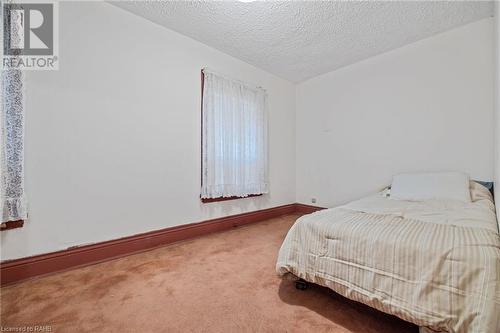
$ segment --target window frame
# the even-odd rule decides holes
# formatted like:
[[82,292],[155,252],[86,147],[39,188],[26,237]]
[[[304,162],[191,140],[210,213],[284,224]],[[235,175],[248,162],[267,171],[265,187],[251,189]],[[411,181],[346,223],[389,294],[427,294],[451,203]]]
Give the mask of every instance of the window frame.
[[0,231],[8,230],[12,229],[19,228],[23,227],[24,223],[24,220],[18,220],[14,221],[7,221],[0,224]]

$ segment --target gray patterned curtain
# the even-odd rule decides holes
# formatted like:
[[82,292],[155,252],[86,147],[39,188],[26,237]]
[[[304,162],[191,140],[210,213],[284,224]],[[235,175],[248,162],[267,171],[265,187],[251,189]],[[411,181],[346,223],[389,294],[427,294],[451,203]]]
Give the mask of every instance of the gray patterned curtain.
[[1,145],[1,188],[0,195],[2,214],[1,213],[2,222],[26,219],[27,215],[26,202],[24,191],[24,98],[23,94],[24,82],[24,76],[22,71],[18,70],[4,70],[2,76]]
[[[27,208],[26,197],[24,191],[24,113],[25,109],[24,96],[24,73],[20,70],[1,70],[0,86],[1,84],[0,119],[0,205],[1,210],[0,214],[1,222],[23,220],[27,218]],[[5,30],[7,24],[7,20],[3,20]]]

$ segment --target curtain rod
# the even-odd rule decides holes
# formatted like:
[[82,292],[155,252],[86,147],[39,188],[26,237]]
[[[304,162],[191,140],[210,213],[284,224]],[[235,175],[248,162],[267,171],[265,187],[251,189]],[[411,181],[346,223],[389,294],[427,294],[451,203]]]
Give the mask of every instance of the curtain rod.
[[205,67],[202,69],[203,73],[208,72],[206,73],[214,74],[216,75],[235,82],[245,86],[249,88],[254,89],[261,90],[267,93],[266,89],[262,87],[255,84],[236,79],[221,73],[217,71],[215,71],[210,68]]

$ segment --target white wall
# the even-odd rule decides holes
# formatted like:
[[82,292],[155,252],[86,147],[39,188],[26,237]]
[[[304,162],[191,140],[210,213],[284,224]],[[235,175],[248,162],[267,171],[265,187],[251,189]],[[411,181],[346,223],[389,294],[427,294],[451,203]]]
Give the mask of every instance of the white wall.
[[329,207],[344,203],[375,191],[390,183],[392,175],[399,172],[454,169],[468,172],[474,179],[493,180],[493,51],[492,47],[493,29],[493,18],[488,18],[421,41],[315,78],[298,85],[297,89],[297,136],[296,140],[297,200],[302,203],[309,203],[312,197],[318,199],[318,205]]
[[[295,202],[295,90],[292,84],[204,45],[106,3],[97,2],[75,3],[61,2],[60,7],[60,70],[52,72],[30,72],[27,77],[26,186],[29,202],[29,220],[23,228],[1,233],[1,260],[12,259],[63,249],[72,246],[102,241],[181,224],[291,203]],[[242,80],[259,84],[268,90],[270,117],[270,194],[261,197],[209,204],[200,204],[200,69],[206,66]]]
[[500,2],[496,1],[495,4],[495,32],[494,36],[495,52],[495,118],[495,161],[494,165],[495,169],[494,173],[495,179],[495,197],[497,200],[496,210],[497,208],[497,219],[499,223],[499,229],[500,227]]

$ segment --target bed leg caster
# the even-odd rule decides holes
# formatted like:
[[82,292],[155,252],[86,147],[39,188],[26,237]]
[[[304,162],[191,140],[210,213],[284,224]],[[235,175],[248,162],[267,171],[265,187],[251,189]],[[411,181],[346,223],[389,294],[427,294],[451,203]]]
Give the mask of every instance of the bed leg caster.
[[306,290],[308,287],[308,283],[305,281],[301,279],[300,279],[296,281],[295,280],[295,285],[296,289],[301,290]]

